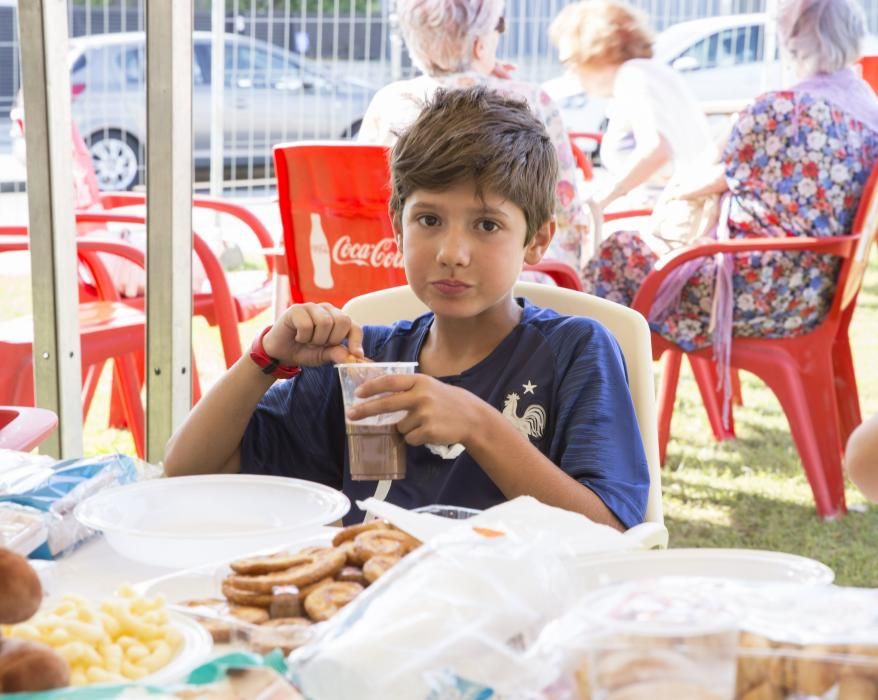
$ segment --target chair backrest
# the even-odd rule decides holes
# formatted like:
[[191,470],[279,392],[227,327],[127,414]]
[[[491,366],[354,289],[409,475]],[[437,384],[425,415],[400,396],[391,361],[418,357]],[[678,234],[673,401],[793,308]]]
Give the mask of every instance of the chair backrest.
[[340,142],[306,142],[277,145],[273,150],[278,184],[278,199],[293,302],[327,301],[339,306],[357,295],[406,283],[402,257],[396,245],[388,212],[389,190],[389,168],[387,147]]
[[[566,289],[533,283],[521,282],[515,285],[514,295],[524,297],[537,305],[553,309],[561,314],[590,317],[603,324],[617,339],[626,362],[631,393],[649,468],[650,484],[646,517],[647,522],[663,524],[660,468],[650,329],[642,315],[624,306],[590,295]],[[374,292],[352,299],[344,306],[344,311],[358,322],[364,324],[387,325],[401,319],[413,319],[427,311],[426,306],[419,300],[408,285]]]
[[38,445],[53,432],[58,422],[57,415],[50,410],[32,407],[8,406],[0,406],[0,449],[7,449],[23,451],[29,451]]
[[862,56],[857,63],[859,64],[861,71],[862,78],[871,86],[876,93],[878,93],[878,55]]

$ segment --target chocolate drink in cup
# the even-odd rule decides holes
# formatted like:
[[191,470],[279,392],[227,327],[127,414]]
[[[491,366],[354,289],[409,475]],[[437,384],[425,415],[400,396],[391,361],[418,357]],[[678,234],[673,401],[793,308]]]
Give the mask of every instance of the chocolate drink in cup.
[[[405,412],[395,412],[370,417],[356,422],[346,421],[349,466],[352,481],[402,479],[406,477],[406,452],[404,439],[397,429],[397,423],[405,416]],[[372,362],[366,363],[349,363],[337,365],[342,388],[345,409],[363,401],[355,396],[356,388],[366,381],[387,374],[413,374],[418,363],[413,362]]]
[[404,440],[395,425],[366,425],[347,422],[346,427],[350,472],[352,481],[375,480],[404,479],[406,475],[406,452]]

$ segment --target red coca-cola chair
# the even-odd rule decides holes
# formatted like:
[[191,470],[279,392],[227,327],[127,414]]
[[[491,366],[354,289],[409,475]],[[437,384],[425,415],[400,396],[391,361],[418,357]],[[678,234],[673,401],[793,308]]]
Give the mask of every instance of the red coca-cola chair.
[[[340,307],[352,298],[371,291],[406,284],[402,257],[396,246],[389,214],[390,178],[387,147],[340,142],[304,141],[274,146],[274,157],[278,186],[278,199],[292,302],[326,301]],[[581,290],[581,282],[573,269],[564,264],[552,260],[525,269],[540,271],[552,277],[559,286]]]
[[42,408],[15,406],[0,406],[0,449],[6,449],[24,451],[29,451],[38,445],[53,432],[58,422],[57,416],[54,412]]
[[[740,239],[699,244],[676,252],[662,259],[647,277],[631,306],[647,316],[660,285],[672,271],[689,260],[713,255],[718,252],[733,253],[774,250],[806,250],[842,257],[842,263],[837,282],[837,290],[827,317],[816,329],[804,335],[786,338],[732,338],[731,367],[749,371],[761,378],[776,395],[789,422],[792,435],[813,493],[818,516],[831,519],[846,512],[842,464],[843,449],[851,432],[862,421],[848,332],[867,263],[869,251],[878,234],[878,172],[876,168],[867,182],[850,235],[820,239],[804,237]],[[667,443],[676,379],[674,375],[666,380],[671,386],[659,399],[660,442]],[[653,332],[653,352],[656,359],[665,351],[681,352],[679,347]],[[708,362],[712,361],[712,348],[687,353]],[[715,411],[719,411],[719,398],[714,388]]]

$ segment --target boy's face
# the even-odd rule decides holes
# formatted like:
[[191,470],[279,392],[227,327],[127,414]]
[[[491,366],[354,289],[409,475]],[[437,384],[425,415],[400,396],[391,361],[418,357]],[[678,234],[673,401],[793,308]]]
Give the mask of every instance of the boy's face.
[[407,278],[416,295],[439,316],[464,319],[478,316],[506,302],[525,262],[532,264],[540,260],[554,233],[554,221],[546,222],[526,246],[526,217],[519,206],[492,192],[485,192],[483,198],[477,196],[474,184],[465,182],[442,191],[417,190],[406,199],[402,212],[394,218],[397,237],[404,256]]

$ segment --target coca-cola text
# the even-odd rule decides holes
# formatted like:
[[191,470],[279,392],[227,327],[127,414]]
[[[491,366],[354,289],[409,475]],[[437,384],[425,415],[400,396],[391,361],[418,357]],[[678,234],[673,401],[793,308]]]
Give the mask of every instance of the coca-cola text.
[[346,265],[369,266],[377,268],[403,268],[403,258],[401,253],[397,248],[393,238],[388,237],[374,243],[361,243],[352,241],[350,236],[345,235],[337,239],[332,249],[332,262],[337,265]]

